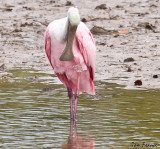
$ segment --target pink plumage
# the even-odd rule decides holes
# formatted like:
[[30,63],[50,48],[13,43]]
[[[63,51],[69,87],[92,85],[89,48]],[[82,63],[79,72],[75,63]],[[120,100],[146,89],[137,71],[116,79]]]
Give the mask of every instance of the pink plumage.
[[96,50],[94,41],[90,32],[84,25],[80,24],[77,29],[75,38],[73,44],[73,46],[74,60],[64,62],[59,60],[59,58],[64,49],[65,45],[65,43],[61,43],[56,40],[53,34],[49,30],[52,26],[53,25],[48,26],[48,27],[45,33],[45,50],[51,65],[55,73],[61,81],[66,87],[71,87],[74,93],[75,93],[77,85],[77,72],[81,72],[81,76],[79,90],[81,92],[86,92],[90,94],[95,94],[95,90],[93,82],[94,78],[95,68],[95,50]]
[[[45,50],[50,63],[55,73],[60,80],[67,88],[71,88],[71,89],[75,95],[78,89],[79,90],[78,94],[82,92],[86,92],[93,95],[95,94],[95,89],[93,81],[94,80],[95,68],[95,55],[96,49],[94,40],[89,30],[84,23],[80,22],[76,30],[75,35],[73,42],[72,49],[74,57],[74,59],[69,61],[60,61],[60,57],[64,50],[66,45],[65,35],[67,31],[67,27],[65,25],[67,24],[68,18],[64,18],[51,22],[48,26],[45,33]],[[77,89],[77,85],[77,83],[79,87]]]

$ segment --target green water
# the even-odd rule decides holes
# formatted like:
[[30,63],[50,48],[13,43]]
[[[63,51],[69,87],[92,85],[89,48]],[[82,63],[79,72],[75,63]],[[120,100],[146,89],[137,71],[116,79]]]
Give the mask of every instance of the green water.
[[[70,133],[69,106],[69,102],[66,90],[63,85],[59,83],[56,76],[29,69],[18,69],[9,71],[10,74],[0,78],[0,148],[7,149],[44,149],[61,148],[67,144]],[[80,95],[78,105],[76,128],[77,128],[77,135],[89,140],[94,140],[94,148],[98,149],[123,148],[121,149],[136,148],[142,148],[142,144],[142,143],[156,145],[154,148],[160,148],[160,90],[130,90],[122,89],[125,87],[115,84],[111,84],[104,82],[99,82],[95,82],[97,94],[96,96],[92,96],[85,94]],[[134,147],[132,142],[141,145],[141,147]],[[150,148],[144,146],[143,148]]]

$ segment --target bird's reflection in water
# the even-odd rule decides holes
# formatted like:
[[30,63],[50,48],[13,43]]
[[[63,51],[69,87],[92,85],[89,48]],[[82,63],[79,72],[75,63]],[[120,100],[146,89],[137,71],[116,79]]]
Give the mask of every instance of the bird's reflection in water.
[[70,132],[67,143],[63,144],[62,149],[94,149],[94,139],[84,137],[77,134],[76,122],[75,121],[71,121],[70,124]]

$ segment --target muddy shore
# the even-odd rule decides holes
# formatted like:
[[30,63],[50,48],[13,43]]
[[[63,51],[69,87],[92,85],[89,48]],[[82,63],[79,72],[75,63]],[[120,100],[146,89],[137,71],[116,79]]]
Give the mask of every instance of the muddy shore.
[[[44,1],[40,0],[34,0],[30,1],[24,0],[2,0],[0,3],[0,79],[3,79],[7,75],[8,79],[11,74],[8,74],[8,70],[18,67],[27,68],[32,68],[49,73],[53,73],[52,69],[45,54],[44,47],[44,33],[47,26],[50,22],[56,19],[66,17],[66,13],[69,7],[76,6],[79,8],[81,19],[91,30],[95,39],[97,47],[96,68],[96,80],[104,80],[108,82],[124,85],[129,89],[141,88],[148,89],[160,88],[160,0],[133,0],[129,1],[123,0],[111,0],[113,1],[103,0],[99,1],[85,0],[80,1],[76,0],[67,1],[63,0],[55,1],[57,0],[48,0]],[[135,85],[135,80],[141,80],[140,84]]]

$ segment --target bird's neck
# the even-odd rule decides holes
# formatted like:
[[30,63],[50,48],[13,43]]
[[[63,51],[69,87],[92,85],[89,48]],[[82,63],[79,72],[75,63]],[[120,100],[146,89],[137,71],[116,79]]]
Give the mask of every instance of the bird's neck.
[[54,27],[52,27],[54,34],[55,37],[58,42],[63,44],[63,43],[67,41],[68,27],[68,18],[67,17],[59,20],[57,20],[55,22]]

